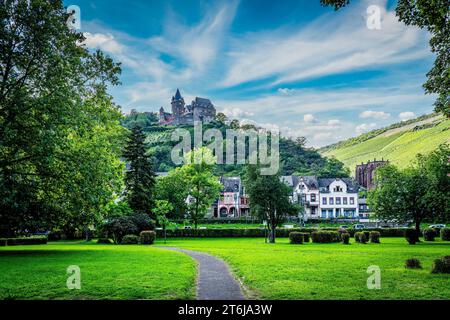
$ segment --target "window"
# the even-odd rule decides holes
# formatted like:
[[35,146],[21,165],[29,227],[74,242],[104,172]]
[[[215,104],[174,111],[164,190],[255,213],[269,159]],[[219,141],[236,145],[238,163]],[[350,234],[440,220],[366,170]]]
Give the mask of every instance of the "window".
[[329,204],[332,205],[334,204],[334,199],[335,198],[331,197],[329,199]]
[[343,197],[343,204],[346,205],[347,205],[347,197]]
[[324,218],[328,217],[327,216],[327,210],[323,209],[322,209],[321,213],[321,217]]
[[353,206],[354,202],[354,197],[350,197],[350,204],[352,204]]
[[316,202],[316,194],[311,194],[311,202]]
[[339,205],[341,204],[341,197],[336,197],[336,204]]
[[327,204],[327,199],[328,198],[324,197],[322,199],[322,204],[325,205]]
[[341,186],[337,186],[334,188],[334,192],[342,192],[343,191]]

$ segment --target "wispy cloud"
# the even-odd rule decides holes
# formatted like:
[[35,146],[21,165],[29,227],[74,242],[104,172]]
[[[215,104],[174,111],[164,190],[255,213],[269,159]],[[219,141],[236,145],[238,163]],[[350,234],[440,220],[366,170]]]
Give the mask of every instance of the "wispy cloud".
[[355,70],[371,69],[383,65],[413,60],[428,55],[429,51],[426,44],[426,32],[416,28],[406,27],[403,23],[399,22],[393,11],[385,11],[385,1],[377,1],[382,9],[382,30],[369,30],[366,26],[365,19],[362,15],[369,4],[375,1],[362,1],[346,8],[341,15],[327,14],[314,21],[307,26],[300,29],[294,28],[282,28],[278,30],[247,35],[234,41],[234,48],[229,54],[228,63],[231,67],[221,85],[225,87],[234,86],[244,83],[268,78],[272,86],[304,79],[330,75]]
[[377,111],[368,110],[361,112],[359,115],[359,117],[365,119],[365,118],[384,119],[388,119],[390,116],[390,114],[383,111]]

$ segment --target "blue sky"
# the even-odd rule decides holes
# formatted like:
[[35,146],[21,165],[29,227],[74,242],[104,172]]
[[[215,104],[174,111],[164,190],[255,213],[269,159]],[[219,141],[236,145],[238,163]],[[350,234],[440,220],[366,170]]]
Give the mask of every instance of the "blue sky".
[[[275,1],[253,0],[201,1],[197,0],[137,1],[69,0],[65,5],[78,5],[81,10],[81,30],[87,37],[86,45],[92,49],[100,48],[122,64],[122,85],[111,89],[111,93],[124,112],[134,109],[141,111],[157,111],[161,106],[170,110],[170,98],[178,87],[188,103],[197,96],[210,98],[217,108],[232,118],[270,128],[278,128],[284,136],[306,136],[309,145],[317,147],[332,143],[370,130],[432,111],[435,97],[425,95],[422,86],[434,58],[428,47],[429,34],[417,28],[407,27],[394,16],[395,1],[371,0],[354,1],[347,7],[335,13],[332,8],[321,7],[318,0]],[[376,4],[381,10],[381,30],[371,30],[366,26],[367,8]]]

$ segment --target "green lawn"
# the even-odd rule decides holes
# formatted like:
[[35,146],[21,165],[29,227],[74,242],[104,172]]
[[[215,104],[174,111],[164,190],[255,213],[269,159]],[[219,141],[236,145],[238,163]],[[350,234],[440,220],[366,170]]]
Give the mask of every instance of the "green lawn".
[[[450,275],[439,275],[430,273],[432,262],[435,258],[450,254],[450,242],[425,242],[415,245],[408,245],[404,238],[381,238],[381,244],[316,244],[290,245],[287,238],[277,239],[277,244],[265,244],[264,240],[251,238],[169,240],[167,245],[207,252],[220,257],[229,263],[233,271],[259,298],[268,299],[450,299]],[[367,269],[371,264],[381,267],[381,290],[367,290]],[[423,266],[423,270],[408,270],[404,268],[404,260],[414,257],[420,259]]]
[[[277,239],[277,244],[265,244],[263,239],[247,238],[228,238],[224,239],[169,239],[165,245],[207,252],[222,258],[230,264],[232,270],[250,290],[249,296],[264,299],[450,299],[450,275],[430,274],[433,259],[450,254],[450,242],[422,242],[414,246],[408,245],[404,238],[381,238],[382,244],[316,244],[290,245],[287,238]],[[82,242],[58,242],[45,245],[0,248],[0,299],[12,298],[19,299],[193,299],[195,292],[195,262],[183,254],[149,246],[101,245]],[[82,290],[67,290],[65,269],[70,265],[80,265]],[[366,284],[368,275],[366,271],[371,264],[381,267],[381,290],[368,290]],[[404,260],[414,257],[420,259],[424,268],[420,270],[408,270],[404,268]],[[162,245],[162,240],[156,243]]]
[[[59,242],[46,245],[7,247],[0,247],[0,299],[192,299],[195,295],[195,290],[193,286],[196,276],[196,264],[191,258],[181,253],[168,251],[146,246],[138,246],[87,244],[83,242]],[[67,276],[66,269],[69,265],[79,265],[81,272],[81,290],[68,290],[66,284]]]

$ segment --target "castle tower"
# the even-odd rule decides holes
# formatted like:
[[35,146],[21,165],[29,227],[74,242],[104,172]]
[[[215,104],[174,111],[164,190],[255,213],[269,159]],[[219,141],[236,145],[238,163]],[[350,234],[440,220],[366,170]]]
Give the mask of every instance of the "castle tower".
[[180,93],[179,89],[177,89],[175,96],[172,97],[171,106],[172,104],[172,113],[174,120],[174,124],[179,124],[181,117],[185,112],[185,103],[183,98]]
[[355,169],[355,178],[360,186],[362,186],[369,190],[375,187],[374,180],[374,174],[376,169],[381,166],[388,164],[388,162],[383,159],[381,160],[377,160],[375,159],[372,161],[369,160],[366,164],[362,163],[360,164],[362,165],[357,165]]

